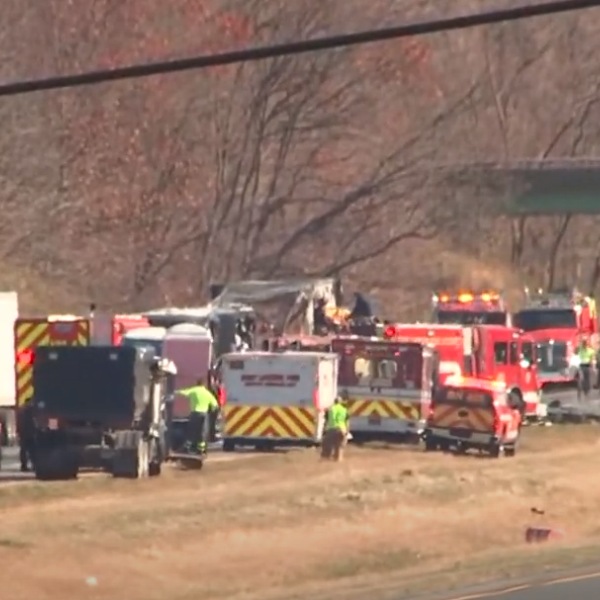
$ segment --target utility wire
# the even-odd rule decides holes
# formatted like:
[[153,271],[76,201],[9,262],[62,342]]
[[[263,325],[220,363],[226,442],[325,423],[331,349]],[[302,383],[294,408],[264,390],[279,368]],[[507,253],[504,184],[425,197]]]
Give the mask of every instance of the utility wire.
[[135,65],[107,70],[92,71],[79,74],[21,81],[0,85],[0,96],[12,96],[34,92],[84,86],[107,82],[147,77],[155,75],[193,70],[306,53],[385,41],[394,39],[463,29],[548,15],[552,15],[590,8],[600,7],[600,0],[557,0],[540,4],[523,6],[507,9],[489,11],[443,19],[423,21],[410,24],[340,35],[323,37],[301,41],[230,51],[181,59]]

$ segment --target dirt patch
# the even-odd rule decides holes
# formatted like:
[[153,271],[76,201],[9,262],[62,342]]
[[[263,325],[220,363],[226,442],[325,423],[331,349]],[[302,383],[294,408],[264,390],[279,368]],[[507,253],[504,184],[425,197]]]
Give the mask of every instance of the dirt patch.
[[[0,585],[6,597],[45,600],[80,598],[99,600],[126,596],[128,600],[249,598],[349,598],[358,593],[384,597],[389,592],[420,590],[424,584],[462,585],[472,579],[505,576],[534,561],[557,564],[572,560],[571,546],[593,546],[600,532],[596,517],[600,486],[594,475],[600,445],[597,427],[531,429],[517,458],[495,460],[473,457],[455,457],[404,449],[369,448],[351,449],[344,464],[320,463],[314,451],[212,463],[201,473],[170,470],[160,480],[137,482],[113,481],[100,476],[66,484],[35,484],[0,487],[0,558],[4,567]],[[524,528],[530,524],[549,524],[567,531],[565,540],[533,553],[523,542]],[[531,514],[532,507],[545,511],[543,515]]]

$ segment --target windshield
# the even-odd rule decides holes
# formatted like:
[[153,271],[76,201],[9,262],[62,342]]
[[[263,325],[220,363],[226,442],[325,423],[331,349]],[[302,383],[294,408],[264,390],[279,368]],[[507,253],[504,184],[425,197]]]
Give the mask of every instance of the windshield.
[[138,339],[124,338],[122,341],[122,345],[125,346],[135,347],[140,349],[147,348],[151,348],[153,351],[155,356],[161,356],[162,352],[163,342],[159,340],[152,340]]
[[577,328],[577,318],[574,309],[543,309],[541,310],[524,310],[517,313],[514,318],[514,323],[515,327],[528,331],[532,331],[557,328],[558,329],[573,329]]
[[506,325],[507,317],[505,312],[490,312],[468,311],[437,311],[437,322],[441,324],[448,324],[471,325],[477,324],[492,325]]

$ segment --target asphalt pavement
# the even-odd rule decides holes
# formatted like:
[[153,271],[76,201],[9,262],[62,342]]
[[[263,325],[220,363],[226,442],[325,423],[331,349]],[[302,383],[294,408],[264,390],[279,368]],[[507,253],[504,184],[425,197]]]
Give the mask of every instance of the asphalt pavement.
[[549,579],[529,584],[525,583],[490,592],[479,592],[467,594],[456,593],[455,595],[443,597],[443,600],[564,600],[569,597],[575,600],[598,600],[600,596],[600,572],[586,573]]

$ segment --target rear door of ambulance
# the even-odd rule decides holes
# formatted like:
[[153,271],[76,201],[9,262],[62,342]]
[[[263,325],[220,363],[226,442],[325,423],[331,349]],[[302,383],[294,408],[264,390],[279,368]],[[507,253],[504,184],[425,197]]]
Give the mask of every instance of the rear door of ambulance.
[[316,408],[320,355],[315,353],[293,352],[274,354],[248,352],[225,355],[223,359],[222,381],[225,393],[223,438],[234,440],[238,444],[266,439],[289,443],[304,440],[314,441],[317,434]]
[[16,389],[15,395],[17,408],[33,396],[34,391],[33,380],[33,365],[35,357],[35,349],[40,346],[86,346],[90,344],[90,323],[88,319],[74,318],[21,318],[16,321],[14,328],[16,361],[15,359]]

